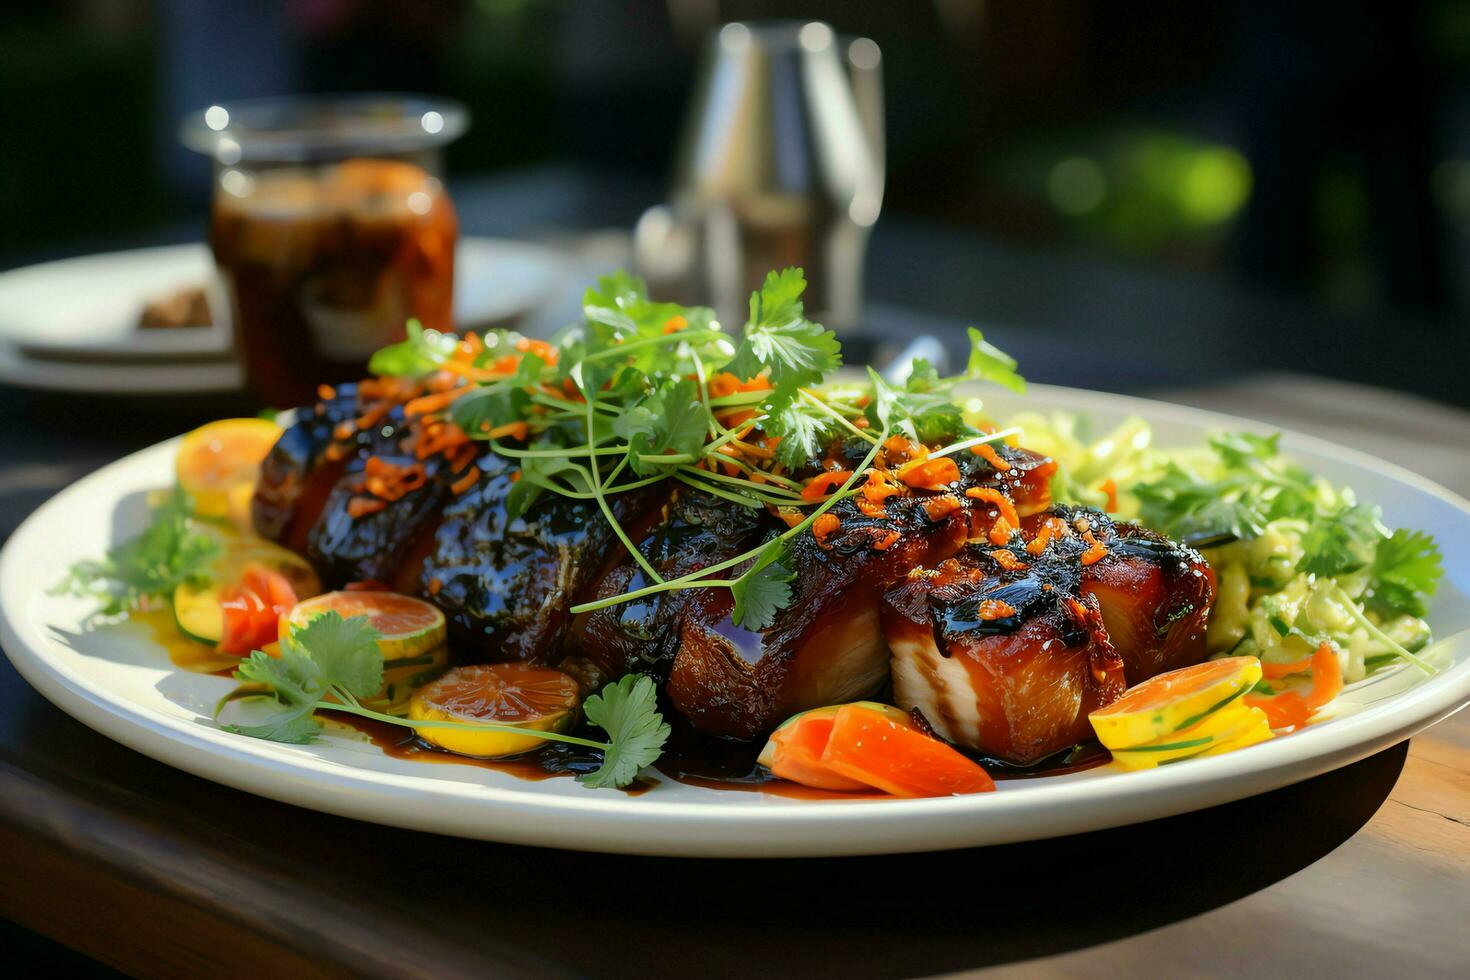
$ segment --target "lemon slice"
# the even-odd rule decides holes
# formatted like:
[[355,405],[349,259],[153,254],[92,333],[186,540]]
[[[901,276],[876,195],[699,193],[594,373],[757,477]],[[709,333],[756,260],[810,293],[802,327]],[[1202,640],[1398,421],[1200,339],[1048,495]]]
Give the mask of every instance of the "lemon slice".
[[[415,693],[409,701],[409,720],[493,724],[545,732],[565,732],[576,722],[580,701],[579,686],[571,676],[555,669],[516,663],[458,667]],[[450,752],[473,757],[492,758],[520,754],[545,744],[544,738],[499,730],[414,726],[422,739]]]
[[238,418],[216,421],[196,429],[184,436],[175,463],[178,484],[191,496],[197,517],[223,521],[229,514],[231,490],[240,486],[253,486],[258,477],[260,464],[282,434],[282,429],[275,422],[257,418]]
[[[1254,743],[1244,740],[1253,736],[1261,724],[1266,724],[1265,715],[1259,708],[1248,708],[1237,700],[1224,708],[1210,713],[1198,723],[1149,743],[1131,748],[1112,750],[1113,760],[1124,769],[1147,769],[1180,759],[1215,753]],[[1267,738],[1271,734],[1267,723]]]
[[1261,679],[1260,661],[1254,657],[1232,657],[1207,662],[1158,675],[1131,688],[1112,704],[1091,713],[1089,717],[1099,741],[1110,750],[1122,750],[1147,744],[1191,726],[1240,697]]
[[326,593],[298,603],[292,610],[284,627],[288,629],[300,628],[324,612],[335,611],[344,619],[365,615],[382,636],[379,644],[387,671],[430,654],[446,645],[446,621],[441,611],[426,601],[396,593],[383,591],[351,590]]
[[315,595],[322,586],[312,566],[301,556],[263,539],[216,530],[212,535],[221,544],[222,552],[211,564],[206,580],[200,584],[186,583],[176,588],[172,598],[172,606],[176,625],[183,634],[193,640],[211,645],[218,644],[223,634],[224,618],[220,603],[223,591],[240,582],[249,566],[261,565],[286,577],[298,597]]
[[399,710],[416,689],[443,673],[448,665],[445,618],[440,610],[425,601],[396,593],[377,591],[341,591],[324,594],[297,604],[286,619],[282,630],[298,629],[326,611],[335,611],[345,619],[364,615],[382,635],[378,647],[384,658],[384,686],[372,697],[363,700],[364,705],[382,711]]

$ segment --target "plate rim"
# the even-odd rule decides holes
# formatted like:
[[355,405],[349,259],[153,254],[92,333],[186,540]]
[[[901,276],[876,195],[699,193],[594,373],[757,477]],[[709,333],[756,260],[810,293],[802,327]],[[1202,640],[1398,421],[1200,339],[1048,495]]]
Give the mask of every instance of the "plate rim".
[[[935,800],[765,801],[759,806],[723,809],[717,800],[657,802],[589,790],[586,798],[539,793],[533,784],[491,786],[344,766],[316,756],[281,757],[264,744],[156,712],[109,692],[106,687],[53,663],[23,634],[29,630],[45,638],[31,611],[38,596],[18,568],[25,543],[72,502],[105,486],[114,469],[166,451],[175,440],[166,440],[115,461],[59,491],[23,521],[0,553],[0,644],[26,681],[68,714],[102,734],[176,768],[246,791],[305,807],[384,824],[470,837],[588,850],[686,856],[826,856],[932,850],[1052,836],[1163,817],[1274,789],[1349,764],[1414,734],[1462,707],[1470,696],[1470,661],[1453,668],[1331,726],[1309,729],[1269,747],[1265,766],[1257,751],[1197,760],[1190,766],[1128,774],[1126,788],[1099,794],[1096,781],[1041,783],[1013,792]],[[1163,401],[1036,384],[1029,393],[1042,408],[1088,407],[1086,403],[1204,429],[1226,426],[1280,430],[1285,443],[1370,469],[1446,502],[1470,521],[1470,501],[1407,469],[1341,444],[1257,421]],[[952,822],[967,814],[983,826],[987,814],[1015,819],[1015,810],[1039,820],[1026,831],[956,834]],[[453,811],[408,812],[425,798],[452,800]],[[915,833],[891,840],[878,831],[900,820]],[[596,838],[587,839],[588,818],[595,820]],[[472,826],[465,821],[473,810],[484,822]],[[783,826],[779,840],[762,833]],[[1093,807],[1086,820],[1075,813]],[[1129,815],[1142,807],[1149,816]]]

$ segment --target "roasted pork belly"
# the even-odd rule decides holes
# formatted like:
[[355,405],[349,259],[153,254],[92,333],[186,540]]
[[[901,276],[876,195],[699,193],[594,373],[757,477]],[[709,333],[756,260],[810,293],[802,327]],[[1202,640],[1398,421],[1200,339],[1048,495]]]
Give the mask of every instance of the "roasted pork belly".
[[[1030,513],[1047,507],[1053,462],[1022,450],[1001,447],[1001,468],[972,453],[957,461],[958,481],[929,490],[893,496],[876,503],[860,496],[841,501],[829,511],[835,529],[819,534],[802,534],[794,540],[789,565],[794,574],[791,600],[768,629],[755,633],[732,623],[732,602],[727,590],[702,590],[686,608],[667,686],[668,698],[698,729],[751,739],[765,733],[790,714],[812,707],[873,695],[887,680],[889,652],[879,623],[878,604],[884,591],[914,568],[938,562],[956,553],[973,534],[986,534],[1000,514],[993,502],[966,496],[967,488],[995,489],[1019,511]],[[896,468],[904,461],[895,457],[884,462]]]
[[[545,493],[524,515],[512,518],[506,505],[519,468],[499,457],[488,453],[477,460],[483,474],[473,488],[444,504],[431,551],[422,561],[419,582],[422,594],[443,609],[459,660],[556,662],[564,653],[563,641],[571,624],[570,607],[587,599],[597,584],[626,552],[594,501]],[[656,485],[607,496],[615,517],[632,538],[640,538],[661,515],[667,488]]]
[[[643,555],[665,581],[689,575],[743,553],[782,526],[768,514],[701,491],[681,487],[670,499],[660,522],[638,546]],[[667,675],[680,642],[680,627],[685,609],[702,590],[676,590],[657,593],[580,615],[576,620],[569,639],[569,649],[594,664],[602,676],[612,678],[634,671],[648,672],[662,681]],[[636,591],[651,584],[647,574],[631,556],[627,556],[601,579],[589,599],[603,599]]]
[[932,569],[917,569],[884,597],[882,624],[893,653],[892,672],[895,700],[903,708],[921,710],[938,732],[965,748],[1017,764],[1030,764],[1092,736],[1086,714],[1115,700],[1127,687],[1165,670],[1203,660],[1206,618],[1213,593],[1213,575],[1198,554],[1145,530],[1082,508],[1052,508],[1023,522],[1024,530],[1003,546],[973,543],[959,558]]

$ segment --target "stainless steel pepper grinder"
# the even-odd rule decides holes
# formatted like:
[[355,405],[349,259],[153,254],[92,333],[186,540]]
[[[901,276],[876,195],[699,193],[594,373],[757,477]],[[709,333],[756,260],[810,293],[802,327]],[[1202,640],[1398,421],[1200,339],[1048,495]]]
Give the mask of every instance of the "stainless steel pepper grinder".
[[635,230],[635,261],[656,296],[713,306],[726,324],[744,322],[749,294],[770,270],[796,265],[806,269],[808,315],[841,332],[857,325],[860,315],[863,261],[868,235],[881,210],[884,163],[881,52],[868,38],[839,38],[825,22],[727,23],[711,34],[676,157],[670,203],[646,211]]

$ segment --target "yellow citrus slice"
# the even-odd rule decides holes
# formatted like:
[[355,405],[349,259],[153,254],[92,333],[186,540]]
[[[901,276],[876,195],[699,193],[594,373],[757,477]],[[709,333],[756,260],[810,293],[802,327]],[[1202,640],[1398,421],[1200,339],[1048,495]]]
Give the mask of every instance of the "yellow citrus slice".
[[290,629],[302,627],[326,611],[335,611],[344,619],[365,615],[372,626],[383,635],[378,645],[385,659],[385,669],[391,670],[399,661],[415,660],[446,645],[446,621],[441,611],[426,601],[396,593],[383,591],[350,590],[326,593],[298,603],[292,610],[284,627]]
[[[1146,744],[1127,749],[1112,750],[1113,760],[1124,769],[1149,769],[1176,760],[1221,752],[1253,742],[1245,740],[1253,737],[1261,725],[1266,723],[1264,712],[1257,708],[1248,708],[1237,700],[1226,707],[1210,713],[1198,723]],[[1268,738],[1270,733],[1269,724],[1265,724]]]
[[176,460],[176,476],[179,484],[192,498],[196,514],[203,518],[224,519],[229,515],[229,497],[233,488],[243,485],[253,485],[258,477],[260,464],[283,432],[275,422],[257,418],[236,418],[216,421],[196,429],[184,436]]
[[387,712],[402,706],[417,688],[439,676],[449,666],[445,617],[437,608],[422,600],[392,592],[351,590],[328,593],[297,603],[283,624],[283,632],[299,628],[328,611],[335,611],[344,619],[365,615],[372,626],[382,634],[378,647],[384,658],[384,684],[377,694],[363,701],[363,705]]
[[[564,732],[575,723],[580,702],[579,684],[570,676],[555,669],[515,663],[458,667],[418,691],[409,700],[409,718],[413,721],[446,721],[470,724],[488,723],[544,732]],[[448,751],[473,757],[492,758],[520,754],[545,744],[544,738],[497,730],[419,726],[415,729],[424,740]]]
[[1260,662],[1254,657],[1229,657],[1167,672],[1132,687],[1115,702],[1090,714],[1089,718],[1100,742],[1111,750],[1127,749],[1150,743],[1195,724],[1211,713],[1238,699],[1262,678]]

